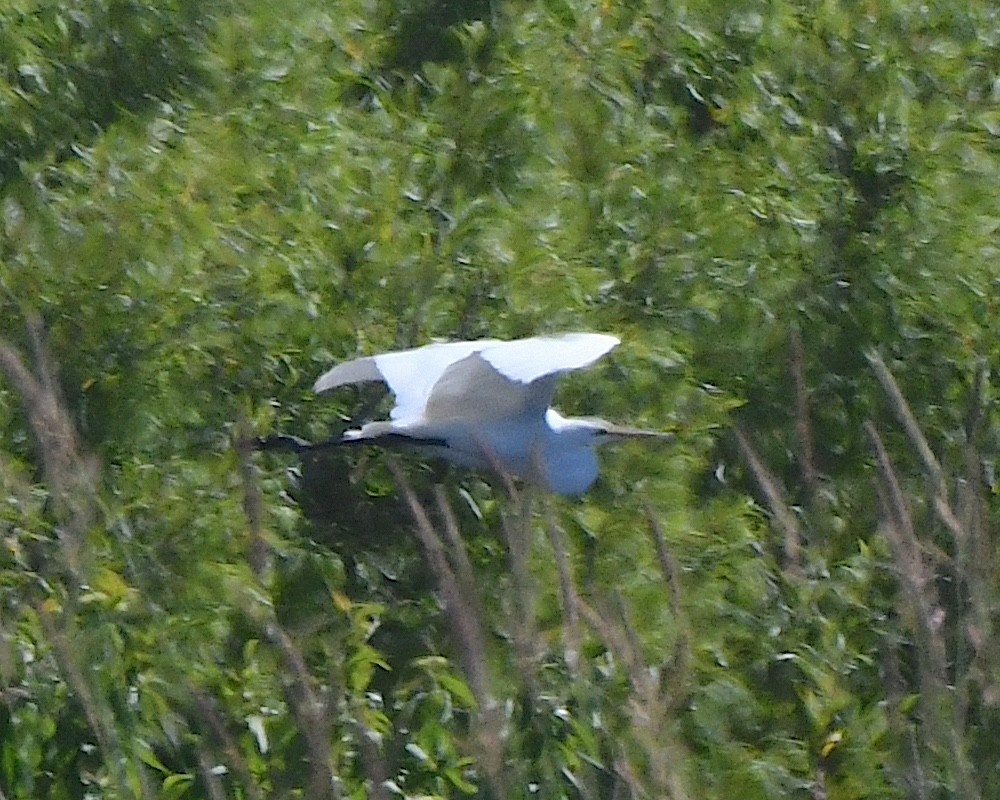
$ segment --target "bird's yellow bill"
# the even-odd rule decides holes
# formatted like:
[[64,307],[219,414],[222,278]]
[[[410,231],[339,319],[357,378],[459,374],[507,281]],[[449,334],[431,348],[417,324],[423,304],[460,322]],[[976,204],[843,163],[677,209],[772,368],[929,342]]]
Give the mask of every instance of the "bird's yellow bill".
[[657,431],[614,425],[610,425],[606,431],[602,434],[602,438],[606,441],[614,441],[630,439],[646,439],[657,440],[667,442],[672,441],[676,438],[674,433],[663,431]]

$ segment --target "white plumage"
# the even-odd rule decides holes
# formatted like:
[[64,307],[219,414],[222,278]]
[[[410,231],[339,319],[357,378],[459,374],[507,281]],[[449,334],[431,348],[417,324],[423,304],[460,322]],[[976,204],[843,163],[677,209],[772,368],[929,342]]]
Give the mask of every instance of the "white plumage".
[[504,471],[563,494],[577,494],[589,488],[599,473],[593,446],[618,439],[640,437],[670,439],[670,434],[620,427],[596,418],[564,418],[550,407],[558,374],[587,367],[620,343],[615,336],[593,333],[569,333],[508,341],[490,339],[465,342],[437,343],[414,349],[360,358],[337,365],[317,379],[314,389],[319,393],[349,384],[382,380],[396,397],[389,421],[372,422],[344,434],[343,442],[407,441],[464,466]]

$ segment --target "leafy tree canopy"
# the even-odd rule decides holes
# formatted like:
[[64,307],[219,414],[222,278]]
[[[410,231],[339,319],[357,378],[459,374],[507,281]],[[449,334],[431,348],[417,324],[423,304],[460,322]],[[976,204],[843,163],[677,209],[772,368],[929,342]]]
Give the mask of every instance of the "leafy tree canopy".
[[[0,9],[0,562],[0,789],[5,797],[352,797],[989,798],[1000,793],[997,672],[996,421],[990,371],[996,362],[1000,23],[991,3],[882,3],[510,3],[355,0],[295,3],[16,0]],[[317,439],[380,412],[378,391],[312,397],[311,380],[336,360],[445,338],[508,337],[571,329],[615,331],[625,343],[603,366],[566,380],[558,398],[564,408],[676,431],[676,446],[605,452],[601,483],[584,498],[566,501],[413,458],[351,452],[298,461],[248,449],[248,437],[278,429]]]

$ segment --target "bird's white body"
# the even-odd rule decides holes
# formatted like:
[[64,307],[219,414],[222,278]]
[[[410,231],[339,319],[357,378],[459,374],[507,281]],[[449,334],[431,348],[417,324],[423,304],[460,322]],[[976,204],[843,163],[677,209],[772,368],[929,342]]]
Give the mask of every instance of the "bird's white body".
[[[577,494],[587,489],[598,476],[598,462],[593,450],[593,432],[588,429],[574,437],[564,424],[567,420],[549,408],[543,418],[515,418],[499,419],[479,424],[463,421],[446,424],[418,419],[408,422],[391,422],[391,433],[407,438],[424,451],[443,457],[462,467],[507,472],[562,494]],[[375,422],[345,434],[345,440],[375,440],[385,433],[384,423]]]
[[618,338],[606,334],[571,333],[511,341],[487,340],[431,344],[420,348],[357,359],[336,366],[316,380],[316,392],[363,381],[385,381],[397,400],[388,421],[374,421],[344,435],[344,441],[369,441],[376,443],[389,437],[407,441],[464,466],[510,473],[565,495],[584,492],[597,478],[598,466],[594,445],[616,438],[641,436],[665,437],[670,435],[617,427],[601,420],[565,418],[549,407],[558,374],[590,365],[618,344]]

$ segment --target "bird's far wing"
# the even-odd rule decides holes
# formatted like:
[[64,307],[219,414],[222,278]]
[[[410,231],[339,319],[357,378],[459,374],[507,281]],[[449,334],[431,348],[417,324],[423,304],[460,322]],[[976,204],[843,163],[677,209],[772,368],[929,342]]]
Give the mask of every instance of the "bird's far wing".
[[486,360],[481,351],[473,353],[449,366],[432,388],[423,412],[424,421],[475,421],[479,424],[521,416],[542,415],[550,402],[554,392],[556,375],[547,376],[529,383],[523,383],[505,376]]
[[357,359],[335,366],[316,381],[314,391],[321,392],[344,385],[367,381],[384,381],[397,399],[390,415],[392,419],[425,418],[452,418],[469,415],[485,418],[500,418],[530,411],[543,412],[551,400],[557,373],[587,367],[618,344],[618,338],[606,334],[570,333],[553,336],[544,336],[512,341],[486,340],[429,344],[419,348]]
[[313,388],[316,393],[321,393],[340,386],[362,382],[385,380],[378,369],[373,357],[363,357],[339,364],[320,376],[316,381]]
[[478,421],[506,419],[524,415],[543,414],[551,402],[558,373],[588,366],[620,343],[616,337],[604,334],[570,333],[550,337],[544,336],[512,341],[493,341],[448,367],[433,387],[426,404],[424,415],[426,419],[474,419]]
[[495,344],[495,339],[466,342],[437,343],[410,350],[393,352],[356,359],[338,365],[322,375],[314,384],[314,391],[323,392],[343,385],[371,381],[383,381],[395,396],[396,404],[390,415],[393,419],[419,416],[422,412],[432,389],[450,365],[465,358],[477,350]]
[[496,340],[480,340],[461,342],[435,343],[411,350],[383,354],[373,357],[378,370],[396,398],[396,404],[390,413],[391,419],[407,419],[421,416],[435,385],[451,366],[481,349],[494,344]]
[[506,378],[522,383],[529,383],[545,376],[583,368],[593,363],[619,344],[618,338],[609,334],[587,333],[568,333],[559,335],[535,337],[512,341],[498,341],[481,350],[482,357]]

